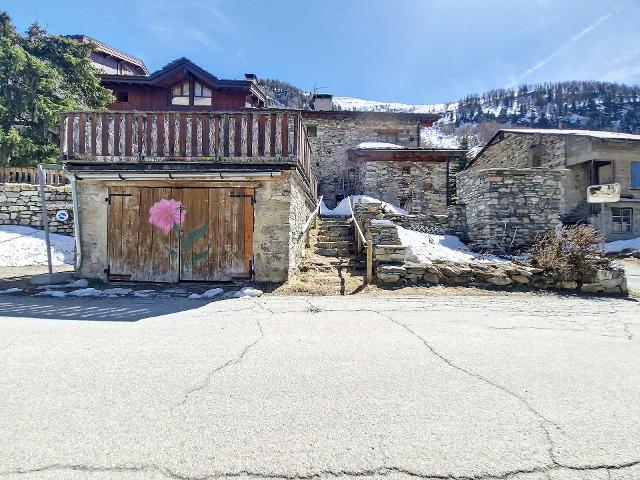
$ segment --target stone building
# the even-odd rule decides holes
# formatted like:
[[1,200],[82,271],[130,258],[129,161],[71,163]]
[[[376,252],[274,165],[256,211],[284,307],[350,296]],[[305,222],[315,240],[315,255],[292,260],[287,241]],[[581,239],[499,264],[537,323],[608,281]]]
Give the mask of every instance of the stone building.
[[[217,114],[192,112],[166,114],[162,112],[65,112],[61,134],[62,160],[77,192],[77,272],[83,276],[108,280],[150,281],[156,282],[253,280],[263,282],[282,282],[295,272],[304,250],[303,226],[317,202],[316,186],[304,124],[298,113],[254,110],[247,112]],[[248,128],[255,121],[255,136]]]
[[413,214],[436,215],[446,214],[449,201],[448,189],[451,164],[466,154],[466,150],[446,150],[424,149],[394,148],[384,147],[385,144],[374,144],[362,143],[357,148],[348,151],[348,166],[356,172],[352,193],[367,195],[398,206]]
[[468,170],[480,170],[490,168],[527,168],[546,167],[566,170],[563,182],[563,200],[561,208],[561,218],[565,223],[588,222],[601,229],[601,207],[588,204],[586,200],[587,186],[597,184],[620,183],[622,192],[620,202],[604,205],[605,233],[609,241],[640,236],[640,135],[583,130],[531,129],[500,129],[467,167]]
[[319,194],[323,196],[325,203],[332,208],[343,198],[356,192],[358,177],[357,167],[348,163],[349,152],[364,142],[381,142],[394,144],[413,149],[420,148],[420,128],[430,126],[440,117],[434,114],[346,111],[332,110],[331,95],[323,94],[321,99],[314,99],[315,110],[301,112],[307,126],[310,145],[312,149],[314,166],[318,179]]

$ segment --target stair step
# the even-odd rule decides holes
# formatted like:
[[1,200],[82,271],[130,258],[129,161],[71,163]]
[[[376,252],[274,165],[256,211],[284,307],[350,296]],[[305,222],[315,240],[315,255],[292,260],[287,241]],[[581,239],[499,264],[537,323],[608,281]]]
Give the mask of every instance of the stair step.
[[320,234],[316,237],[318,242],[334,242],[345,241],[349,242],[353,241],[354,236],[352,235],[332,235]]
[[315,253],[322,256],[332,257],[347,256],[349,255],[349,249],[339,248],[316,248]]
[[351,247],[353,243],[348,240],[338,240],[334,241],[333,239],[329,241],[319,241],[316,243],[316,247],[325,249],[326,248],[347,249]]

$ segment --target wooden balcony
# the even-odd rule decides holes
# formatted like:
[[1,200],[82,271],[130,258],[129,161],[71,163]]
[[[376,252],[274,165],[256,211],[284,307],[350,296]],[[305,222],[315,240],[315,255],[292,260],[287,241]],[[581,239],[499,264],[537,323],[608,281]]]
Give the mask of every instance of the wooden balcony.
[[106,162],[204,162],[209,161],[219,163],[286,164],[295,165],[310,189],[311,194],[315,199],[317,190],[316,177],[311,165],[311,150],[300,112],[268,110],[251,110],[239,112],[177,112],[67,111],[62,114],[60,126],[60,155],[63,160]]

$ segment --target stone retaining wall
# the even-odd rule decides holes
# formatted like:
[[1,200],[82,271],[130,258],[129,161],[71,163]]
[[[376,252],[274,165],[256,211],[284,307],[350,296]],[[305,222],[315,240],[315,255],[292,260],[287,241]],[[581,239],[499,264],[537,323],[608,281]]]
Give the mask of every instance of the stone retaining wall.
[[[38,185],[14,183],[0,184],[0,225],[20,225],[43,229],[41,209],[41,203]],[[70,186],[57,186],[45,185],[45,197],[47,202],[50,232],[73,236],[73,207],[71,190]],[[69,217],[67,221],[61,222],[56,219],[56,213],[60,210],[68,211]]]
[[468,237],[474,244],[483,249],[508,251],[530,246],[539,235],[552,233],[560,221],[563,201],[563,177],[566,170],[539,168],[516,169],[510,168],[494,168],[484,170],[460,172],[457,177],[458,200],[465,205]]
[[597,271],[576,281],[555,281],[549,273],[541,269],[507,262],[478,262],[463,264],[444,261],[437,261],[427,264],[418,264],[410,262],[396,263],[385,263],[379,262],[376,266],[376,276],[382,284],[416,284],[425,283],[431,285],[464,286],[487,288],[531,290],[543,290],[554,289],[566,291],[578,291],[586,293],[599,293],[619,295],[628,293],[623,269],[616,268]]

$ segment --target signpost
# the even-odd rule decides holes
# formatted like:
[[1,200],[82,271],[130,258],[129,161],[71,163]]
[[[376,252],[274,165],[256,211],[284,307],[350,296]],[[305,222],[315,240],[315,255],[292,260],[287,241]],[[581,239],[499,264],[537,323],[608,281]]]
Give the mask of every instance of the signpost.
[[621,188],[620,184],[616,183],[614,184],[592,185],[587,188],[587,203],[598,203],[602,204],[601,209],[601,233],[604,238],[605,236],[605,222],[604,213],[605,203],[614,203],[620,201],[620,196]]
[[[43,226],[45,235],[45,239],[47,254],[48,270],[49,276],[53,273],[50,242],[49,230],[48,213],[46,204],[45,187],[45,169],[58,170],[62,170],[64,166],[57,164],[38,164],[39,190],[41,200],[42,218]],[[55,216],[61,221],[65,221],[58,218],[58,214],[64,213],[68,219],[68,212],[62,211]]]

